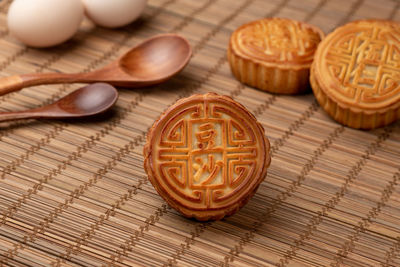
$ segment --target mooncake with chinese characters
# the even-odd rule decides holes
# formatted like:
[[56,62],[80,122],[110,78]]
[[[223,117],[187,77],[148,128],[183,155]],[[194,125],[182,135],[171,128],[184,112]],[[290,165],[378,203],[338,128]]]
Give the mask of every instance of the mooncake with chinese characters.
[[232,72],[239,81],[249,85],[272,93],[289,94],[294,94],[303,93],[309,90],[309,73],[315,52],[318,45],[324,36],[323,32],[318,28],[303,22],[280,18],[267,18],[248,23],[241,26],[232,33],[227,53],[228,58]]
[[144,167],[153,186],[169,205],[177,210],[187,217],[193,217],[199,221],[218,220],[237,211],[253,196],[259,185],[263,181],[270,163],[269,142],[265,135],[263,127],[257,122],[256,118],[241,105],[229,97],[210,93],[202,95],[196,95],[180,100],[166,110],[148,131],[147,142],[144,148]]
[[325,111],[334,119],[343,124],[354,128],[371,129],[387,125],[400,118],[400,24],[392,21],[376,20],[362,20],[349,23],[337,29],[331,33],[322,41],[317,50],[310,77],[312,88],[318,101]]

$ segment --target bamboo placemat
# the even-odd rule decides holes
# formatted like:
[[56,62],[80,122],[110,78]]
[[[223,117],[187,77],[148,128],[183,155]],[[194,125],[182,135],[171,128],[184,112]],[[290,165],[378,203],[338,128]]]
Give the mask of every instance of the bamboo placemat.
[[[400,20],[399,1],[385,0],[290,0],[150,0],[141,19],[129,26],[116,30],[99,28],[86,21],[74,39],[56,48],[44,49],[26,48],[11,37],[6,28],[6,14],[10,1],[0,1],[0,66],[1,76],[32,72],[58,71],[65,72],[90,71],[106,64],[140,41],[159,33],[176,32],[188,38],[195,50],[192,60],[182,73],[160,86],[135,90],[121,89],[119,99],[114,110],[99,118],[71,121],[29,120],[0,124],[0,260],[3,265],[22,266],[161,266],[165,265],[196,266],[400,266],[400,123],[372,131],[360,131],[344,127],[331,120],[321,109],[312,95],[292,96],[271,95],[240,84],[231,75],[225,54],[230,33],[238,26],[248,21],[271,16],[287,17],[315,24],[327,32],[347,21],[373,17]],[[143,168],[142,150],[148,128],[164,109],[181,97],[209,91],[229,95],[250,109],[263,125],[272,146],[272,163],[266,178],[253,198],[241,211],[223,221],[202,223],[183,218],[160,198],[147,180]],[[0,97],[1,111],[28,109],[51,102],[82,85],[54,85],[34,87]]]

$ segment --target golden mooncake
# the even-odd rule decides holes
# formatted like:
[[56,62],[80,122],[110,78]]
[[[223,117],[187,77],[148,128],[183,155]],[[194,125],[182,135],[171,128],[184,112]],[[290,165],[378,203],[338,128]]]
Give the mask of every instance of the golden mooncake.
[[392,21],[376,20],[363,20],[349,23],[337,29],[331,33],[319,44],[312,67],[310,79],[313,91],[319,103],[328,114],[337,121],[343,124],[354,128],[371,129],[389,124],[400,117],[400,24]]
[[324,36],[323,32],[316,27],[305,23],[288,19],[278,18],[267,18],[248,23],[240,27],[232,33],[227,53],[232,72],[239,81],[249,85],[272,93],[289,94],[294,94],[303,93],[309,90],[309,73],[316,49],[318,45]]
[[199,221],[218,220],[237,211],[249,200],[265,177],[267,169],[270,163],[269,142],[265,136],[263,127],[257,122],[256,118],[241,105],[229,97],[210,93],[202,95],[196,95],[180,100],[165,111],[149,130],[147,137],[147,142],[144,148],[144,167],[153,186],[169,205],[177,210],[187,217],[193,217]]

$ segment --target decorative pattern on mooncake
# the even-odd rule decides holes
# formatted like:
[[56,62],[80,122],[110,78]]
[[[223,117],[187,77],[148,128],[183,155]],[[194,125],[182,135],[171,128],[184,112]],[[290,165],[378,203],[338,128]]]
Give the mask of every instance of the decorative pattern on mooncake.
[[251,22],[247,24],[243,25],[233,32],[228,49],[228,57],[232,72],[238,80],[251,86],[274,93],[290,94],[303,93],[309,89],[309,70],[317,47],[324,35],[322,31],[315,27],[305,23],[288,19],[276,18],[268,18]]
[[374,20],[363,20],[346,24],[328,35],[317,50],[311,73],[311,82],[314,93],[321,106],[336,120],[341,123],[354,128],[370,129],[386,125],[400,118],[400,24],[392,21]]
[[145,161],[144,165],[150,181],[161,196],[173,207],[187,217],[193,217],[199,220],[217,220],[232,214],[241,208],[255,192],[259,185],[263,180],[270,162],[269,143],[265,136],[263,127],[257,122],[255,117],[241,105],[228,97],[210,93],[203,95],[195,95],[179,101],[164,112],[149,131],[144,151]]

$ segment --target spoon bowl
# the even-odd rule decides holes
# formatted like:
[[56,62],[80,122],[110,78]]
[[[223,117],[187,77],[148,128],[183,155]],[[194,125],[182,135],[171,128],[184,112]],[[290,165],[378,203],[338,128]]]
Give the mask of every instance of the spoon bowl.
[[0,122],[18,119],[37,118],[73,118],[90,116],[104,112],[114,105],[118,97],[118,91],[112,86],[105,83],[96,83],[80,88],[51,104],[41,107],[24,111],[10,112],[0,112]]
[[83,87],[62,98],[50,105],[41,108],[43,112],[43,110],[52,111],[54,116],[57,114],[61,117],[76,117],[89,116],[104,112],[113,106],[116,101],[118,97],[118,93],[116,89],[112,86],[108,84],[104,83],[95,83],[90,85]]
[[147,40],[126,53],[121,57],[119,61],[121,69],[126,73],[139,81],[154,83],[158,83],[168,79],[183,69],[190,59],[191,53],[191,48],[187,40],[177,35],[170,34],[168,35],[161,35]]
[[0,79],[0,96],[26,87],[44,84],[69,83],[83,83],[106,82],[115,86],[131,87],[132,88],[154,85],[165,81],[181,71],[188,63],[192,54],[192,50],[189,43],[184,37],[174,34],[161,34],[148,39],[129,50],[117,60],[102,68],[91,72],[81,73],[36,73],[11,76]]

